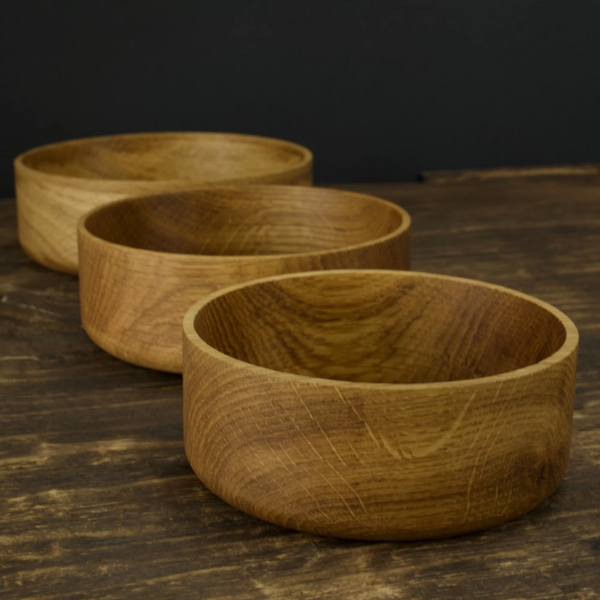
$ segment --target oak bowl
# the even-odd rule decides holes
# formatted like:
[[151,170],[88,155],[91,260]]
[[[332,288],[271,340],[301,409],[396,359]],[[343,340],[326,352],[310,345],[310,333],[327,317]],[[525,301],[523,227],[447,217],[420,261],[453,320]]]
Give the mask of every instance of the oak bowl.
[[131,196],[156,194],[212,184],[266,184],[311,185],[313,159],[309,149],[286,141],[254,136],[223,133],[182,132],[117,135],[76,140],[35,148],[17,157],[14,164],[18,217],[19,240],[25,252],[35,261],[50,268],[71,273],[78,272],[76,221],[88,210],[111,201]]
[[536,506],[555,490],[565,473],[569,456],[578,340],[578,332],[570,319],[552,306],[519,292],[471,280],[412,272],[347,270],[286,275],[243,284],[210,295],[193,306],[184,318],[184,435],[186,455],[200,480],[222,499],[244,511],[279,525],[311,533],[358,539],[407,540],[449,536],[484,529],[515,518]]
[[220,288],[262,277],[293,272],[346,268],[408,268],[410,217],[402,208],[375,197],[331,189],[287,186],[243,186],[212,188],[123,200],[94,209],[80,220],[79,229],[81,317],[85,330],[100,347],[117,357],[141,366],[181,373],[182,365],[182,320],[189,307],[198,300]]

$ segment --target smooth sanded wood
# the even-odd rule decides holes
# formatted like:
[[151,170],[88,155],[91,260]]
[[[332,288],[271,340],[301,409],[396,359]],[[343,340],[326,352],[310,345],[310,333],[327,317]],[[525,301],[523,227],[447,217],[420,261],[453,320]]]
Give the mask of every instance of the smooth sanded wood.
[[186,189],[202,184],[266,184],[311,185],[313,159],[309,149],[286,141],[255,136],[221,133],[185,132],[118,135],[69,141],[33,149],[15,158],[15,186],[17,195],[19,239],[24,251],[43,266],[70,273],[78,273],[76,226],[78,219],[92,208],[129,196],[156,194]]
[[600,179],[581,178],[579,183],[556,178],[552,180],[509,181],[443,186],[381,184],[353,186],[354,190],[387,198],[404,206],[413,216],[413,269],[485,280],[529,293],[555,305],[571,317],[581,333],[571,455],[564,481],[546,501],[519,519],[479,533],[433,541],[402,543],[380,543],[349,541],[299,533],[264,522],[226,504],[201,484],[186,460],[182,439],[182,377],[136,367],[116,359],[99,349],[81,329],[77,278],[44,269],[25,257],[17,242],[14,201],[0,202],[0,592],[3,600],[44,599],[146,600],[150,598],[206,599],[443,600],[457,599],[484,600],[592,600],[600,587],[600,477],[600,330],[598,324],[600,221]]
[[223,287],[262,277],[293,272],[343,268],[380,268],[405,269],[409,267],[410,216],[398,206],[370,196],[328,189],[292,186],[245,186],[207,189],[125,200],[100,207],[81,219],[79,230],[81,316],[84,327],[92,339],[111,354],[138,365],[174,372],[182,372],[182,319],[189,307],[201,298]]
[[184,319],[184,441],[189,462],[206,486],[234,506],[273,523],[312,533],[362,539],[419,539],[467,533],[502,523],[529,511],[556,489],[566,470],[569,455],[578,340],[577,329],[564,314],[536,300],[513,291],[468,280],[408,272],[353,270],[288,275],[252,282],[217,293],[193,306]]

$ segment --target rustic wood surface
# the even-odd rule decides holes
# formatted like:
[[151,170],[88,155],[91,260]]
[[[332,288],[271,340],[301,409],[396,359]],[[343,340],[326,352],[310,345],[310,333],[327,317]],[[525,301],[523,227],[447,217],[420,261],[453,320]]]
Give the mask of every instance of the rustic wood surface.
[[600,326],[597,314],[600,295],[600,177],[513,179],[476,184],[351,186],[401,203],[413,216],[413,268],[486,280],[538,296],[567,312],[581,333],[571,459],[564,481],[552,497],[522,518],[486,532],[432,542],[404,543],[346,542],[297,533],[265,523],[225,504],[202,486],[185,460],[182,440],[181,377],[130,366],[102,352],[89,340],[80,325],[76,277],[46,270],[27,259],[17,244],[13,201],[0,202],[0,395],[0,585],[5,599],[164,598],[291,598],[360,599],[368,600],[458,598],[592,599],[600,597]]
[[488,169],[471,169],[453,170],[425,171],[421,173],[419,179],[428,183],[442,184],[486,181],[497,179],[530,178],[596,176],[600,175],[600,164],[596,163],[564,165],[543,166],[499,167]]

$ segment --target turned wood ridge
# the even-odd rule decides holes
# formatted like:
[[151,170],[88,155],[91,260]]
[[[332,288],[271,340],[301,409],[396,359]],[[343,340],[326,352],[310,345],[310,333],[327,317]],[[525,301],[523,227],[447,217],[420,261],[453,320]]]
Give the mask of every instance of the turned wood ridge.
[[35,261],[50,268],[71,273],[78,273],[77,236],[76,232],[78,219],[91,209],[121,198],[175,191],[211,184],[268,184],[311,185],[313,158],[309,149],[286,141],[254,136],[223,133],[152,133],[120,135],[75,140],[36,148],[17,157],[14,164],[18,217],[19,241],[25,252]]
[[223,287],[268,276],[293,272],[348,268],[408,269],[410,262],[409,238],[410,217],[402,208],[375,197],[331,189],[287,186],[242,186],[205,189],[123,200],[95,209],[81,219],[79,227],[81,316],[85,330],[98,345],[115,356],[138,365],[167,371],[182,372],[182,319],[191,305],[203,297]]
[[544,500],[562,481],[569,457],[578,339],[578,332],[569,317],[542,301],[505,288],[465,279],[399,271],[329,271],[275,277],[234,287],[213,294],[193,306],[184,319],[184,438],[187,457],[202,482],[225,501],[259,518],[305,532],[360,539],[406,540],[456,535],[490,527],[518,517]]

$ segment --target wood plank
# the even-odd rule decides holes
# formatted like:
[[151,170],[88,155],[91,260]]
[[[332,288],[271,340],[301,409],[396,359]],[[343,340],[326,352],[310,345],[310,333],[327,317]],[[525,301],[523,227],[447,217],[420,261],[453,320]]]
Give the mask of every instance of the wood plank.
[[581,341],[571,461],[564,482],[547,502],[521,519],[487,532],[439,541],[401,544],[350,542],[305,535],[269,525],[233,509],[206,490],[194,476],[184,456],[181,435],[181,377],[130,366],[103,353],[87,338],[79,323],[77,278],[35,266],[17,245],[13,201],[0,201],[0,586],[4,598],[248,598],[361,598],[365,600],[455,598],[593,599],[600,595],[600,330],[597,307],[600,296],[600,185],[591,178],[549,177],[498,180],[442,186],[416,184],[344,186],[384,197],[403,205],[413,216],[413,269],[479,278],[530,293],[554,304],[571,316],[580,329]]
[[420,172],[419,179],[427,183],[443,184],[452,183],[463,183],[471,181],[484,181],[498,179],[507,179],[537,177],[569,177],[596,176],[600,175],[600,164],[594,163],[589,164],[541,166],[500,167],[481,169],[471,169],[426,171]]

